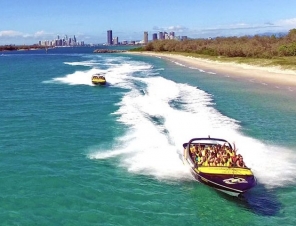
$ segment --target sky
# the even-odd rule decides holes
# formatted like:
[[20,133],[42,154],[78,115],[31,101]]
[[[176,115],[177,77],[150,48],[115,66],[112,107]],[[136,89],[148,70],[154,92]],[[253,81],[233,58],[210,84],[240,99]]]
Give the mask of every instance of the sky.
[[290,0],[0,0],[0,45],[18,44],[35,44],[39,41],[56,39],[58,35],[62,37],[66,36],[71,37],[76,36],[77,41],[83,41],[87,44],[107,43],[107,30],[112,30],[113,37],[118,37],[119,41],[142,41],[144,31],[148,32],[149,41],[153,33],[174,31],[176,36],[187,36],[191,38],[200,38],[253,35],[269,32],[273,33],[286,32],[296,27],[296,0]]

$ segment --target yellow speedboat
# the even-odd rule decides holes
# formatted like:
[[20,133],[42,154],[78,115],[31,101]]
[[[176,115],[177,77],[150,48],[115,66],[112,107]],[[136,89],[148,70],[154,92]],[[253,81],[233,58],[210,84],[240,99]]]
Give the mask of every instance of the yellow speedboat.
[[104,85],[106,84],[106,80],[105,77],[99,74],[96,74],[92,76],[92,83],[96,85]]
[[[242,155],[234,155],[235,148],[233,148],[229,142],[223,139],[208,137],[210,138],[193,138],[187,143],[183,144],[184,149],[183,158],[183,162],[188,165],[192,174],[196,180],[213,188],[233,196],[238,196],[246,192],[255,186],[257,182],[252,170],[244,165]],[[236,156],[241,156],[240,159],[236,159]],[[230,153],[234,154],[231,158]],[[242,166],[238,166],[241,162]],[[236,161],[238,165],[235,165]]]

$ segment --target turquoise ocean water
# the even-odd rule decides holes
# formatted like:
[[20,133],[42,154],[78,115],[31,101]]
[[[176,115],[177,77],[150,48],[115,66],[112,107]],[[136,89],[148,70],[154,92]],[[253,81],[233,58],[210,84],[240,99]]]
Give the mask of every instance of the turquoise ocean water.
[[[192,68],[160,58],[127,54],[92,54],[93,48],[58,48],[48,50],[47,54],[41,50],[22,52],[0,52],[0,225],[182,225],[296,225],[296,138],[296,90],[290,87],[278,87],[246,79],[241,79]],[[205,137],[209,135],[233,141],[258,179],[258,185],[242,198],[232,198],[194,181],[181,159],[182,144],[194,137]],[[101,72],[105,73],[108,84],[105,88],[93,86],[90,81],[92,74]]]

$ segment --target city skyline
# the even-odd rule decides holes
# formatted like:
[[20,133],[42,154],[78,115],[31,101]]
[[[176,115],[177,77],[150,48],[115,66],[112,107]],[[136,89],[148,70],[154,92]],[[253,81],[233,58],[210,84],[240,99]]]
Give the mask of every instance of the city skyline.
[[187,38],[187,36],[175,36],[175,32],[173,31],[170,32],[162,31],[157,34],[157,33],[150,34],[151,36],[150,40],[149,37],[149,33],[146,31],[144,31],[142,40],[129,40],[131,41],[124,40],[120,40],[120,37],[117,36],[113,37],[113,30],[107,30],[107,39],[105,43],[102,44],[107,45],[131,45],[142,44],[146,44],[150,41],[161,40],[169,40],[167,39],[176,40],[186,40]]
[[[149,34],[146,30],[143,34],[143,40],[137,41],[139,40],[133,40],[129,41],[125,40],[120,40],[120,37],[117,36],[113,37],[113,30],[107,30],[107,38],[105,43],[101,43],[101,44],[106,45],[129,45],[146,44],[150,41],[161,40],[169,40],[167,39],[176,40],[186,40],[188,36],[175,36],[175,32],[171,31],[171,32],[162,31],[157,34],[157,33],[150,34],[152,38],[149,38]],[[78,41],[74,34],[73,38],[66,35],[62,38],[58,35],[56,39],[50,40],[39,40],[38,45],[41,46],[57,46],[55,47],[64,46],[80,46],[89,45],[83,41]]]
[[78,41],[75,36],[75,34],[72,39],[72,37],[68,37],[68,35],[66,35],[62,38],[61,39],[59,35],[57,35],[57,38],[52,40],[39,40],[38,45],[41,46],[84,46],[84,41]]
[[296,28],[296,17],[294,12],[296,7],[296,1],[284,0],[280,1],[274,0],[252,0],[239,2],[234,0],[212,1],[202,1],[188,0],[184,2],[176,0],[166,0],[162,1],[152,0],[135,2],[131,0],[125,0],[124,4],[120,4],[115,0],[102,1],[88,0],[74,4],[72,0],[59,1],[55,0],[49,1],[41,0],[37,3],[33,0],[22,1],[12,0],[0,2],[1,11],[0,20],[5,22],[0,24],[0,45],[11,44],[36,44],[41,40],[54,40],[58,34],[66,34],[75,35],[77,39],[89,44],[106,43],[106,31],[111,29],[117,33],[113,36],[128,41],[136,41],[143,40],[143,33],[147,31],[151,40],[153,35],[163,31],[174,32],[176,36],[186,36],[190,38],[204,38],[224,36],[235,36],[252,35],[266,33],[274,33],[287,32],[291,29]]

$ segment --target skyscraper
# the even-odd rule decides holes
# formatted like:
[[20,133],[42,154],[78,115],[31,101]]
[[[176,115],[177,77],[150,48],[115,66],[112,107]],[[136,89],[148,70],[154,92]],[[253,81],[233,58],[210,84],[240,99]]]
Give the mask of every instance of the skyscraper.
[[112,45],[112,30],[108,30],[107,33],[107,43],[108,45]]
[[118,41],[118,37],[114,37],[113,39],[113,43],[114,45],[118,45],[119,44]]
[[159,32],[159,39],[162,40],[164,39],[164,35],[163,32]]
[[152,37],[153,42],[154,41],[157,40],[157,33],[154,33]]
[[170,32],[169,37],[171,39],[175,39],[175,32]]
[[144,32],[144,44],[147,44],[148,42],[148,32]]
[[169,39],[169,36],[167,32],[164,32],[164,39]]

